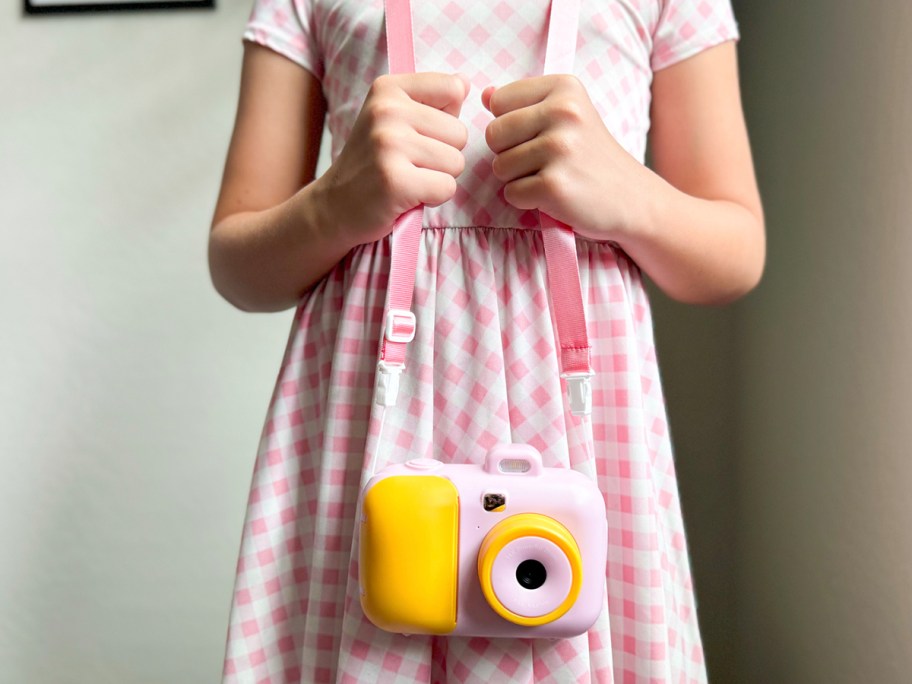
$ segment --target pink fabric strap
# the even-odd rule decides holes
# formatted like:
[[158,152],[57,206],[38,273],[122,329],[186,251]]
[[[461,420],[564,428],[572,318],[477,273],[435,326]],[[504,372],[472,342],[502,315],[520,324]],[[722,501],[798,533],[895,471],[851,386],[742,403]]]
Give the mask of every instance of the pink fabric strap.
[[[404,368],[407,342],[414,336],[414,316],[410,315],[423,217],[423,205],[411,209],[398,218],[392,232],[392,255],[384,322],[384,331],[380,351],[380,360],[388,366]],[[389,70],[390,74],[415,72],[415,64],[411,9],[409,0],[388,0],[385,4],[385,16]]]
[[[561,368],[563,374],[591,374],[590,351],[578,265],[575,236],[573,229],[543,212],[539,212],[547,266],[549,287],[554,307],[560,352]],[[576,50],[580,5],[580,0],[552,0],[543,74],[572,73]]]
[[[545,214],[540,213],[550,292],[554,306],[562,375],[591,377],[590,352],[580,281],[575,239],[572,228]],[[397,219],[392,232],[392,258],[384,321],[384,332],[380,348],[380,370],[395,372],[394,387],[389,387],[389,372],[385,380],[388,388],[384,393],[395,401],[398,383],[398,372],[404,368],[406,345],[414,336],[415,319],[410,310],[412,301],[423,217],[423,205],[410,210]],[[552,0],[549,21],[544,68],[544,73],[571,73],[576,48],[580,0]],[[415,71],[415,60],[410,0],[385,0],[387,47],[390,73],[411,73]],[[574,386],[579,391],[578,382],[570,386],[572,406],[578,406],[581,401],[574,401]]]

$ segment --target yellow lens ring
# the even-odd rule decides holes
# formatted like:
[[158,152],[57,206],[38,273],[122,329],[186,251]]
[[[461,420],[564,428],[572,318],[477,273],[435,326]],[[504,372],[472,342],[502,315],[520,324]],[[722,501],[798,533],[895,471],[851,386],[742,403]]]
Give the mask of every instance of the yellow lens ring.
[[[582,578],[582,560],[578,545],[569,530],[559,522],[547,516],[535,513],[525,513],[512,516],[500,522],[492,528],[484,538],[478,556],[478,575],[484,596],[494,611],[509,622],[523,626],[536,626],[550,623],[562,617],[575,603],[581,590]],[[499,600],[493,588],[492,571],[496,558],[506,545],[513,541],[527,537],[540,537],[553,543],[564,553],[570,565],[572,576],[571,587],[566,598],[556,609],[542,616],[531,617],[521,616],[510,610]]]

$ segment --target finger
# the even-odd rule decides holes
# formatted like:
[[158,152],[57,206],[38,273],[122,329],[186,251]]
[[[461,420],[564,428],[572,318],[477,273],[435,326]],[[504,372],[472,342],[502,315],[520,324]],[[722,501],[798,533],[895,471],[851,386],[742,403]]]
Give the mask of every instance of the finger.
[[515,110],[496,118],[489,123],[485,132],[485,139],[490,149],[496,154],[531,140],[541,133],[547,127],[549,120],[543,107],[533,105]]
[[402,90],[413,100],[446,112],[453,116],[458,116],[469,89],[468,79],[461,75],[436,72],[423,72],[411,74],[401,74],[396,77]]
[[550,150],[540,137],[512,148],[496,156],[492,164],[492,169],[496,178],[502,182],[507,183],[523,177],[533,175],[543,168],[550,155]]
[[504,198],[510,205],[523,210],[538,209],[540,200],[542,196],[542,184],[539,175],[530,175],[513,181],[505,185],[503,190]]
[[489,109],[495,117],[501,116],[509,112],[541,102],[553,88],[556,82],[557,75],[550,75],[522,79],[496,89],[489,97]]
[[468,131],[466,125],[457,118],[447,113],[426,105],[414,102],[414,106],[409,109],[406,122],[411,125],[414,130],[420,134],[438,140],[459,150],[464,149],[468,139]]
[[457,184],[455,179],[452,175],[435,170],[414,167],[405,175],[411,187],[418,188],[419,192],[416,198],[416,204],[422,204],[433,207],[444,203],[452,199],[457,189]]
[[404,151],[414,166],[441,172],[456,177],[461,174],[465,166],[464,157],[460,151],[451,146],[432,138],[418,135],[413,135],[407,139]]

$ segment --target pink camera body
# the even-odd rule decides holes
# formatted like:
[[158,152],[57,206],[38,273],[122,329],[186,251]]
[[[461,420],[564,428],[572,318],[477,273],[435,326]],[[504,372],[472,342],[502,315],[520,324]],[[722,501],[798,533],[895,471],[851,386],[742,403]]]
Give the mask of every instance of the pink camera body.
[[483,464],[446,464],[430,459],[418,459],[386,467],[370,479],[361,494],[359,573],[362,606],[367,617],[381,629],[408,634],[445,634],[493,637],[562,638],[583,634],[596,621],[604,603],[607,550],[607,524],[604,500],[595,482],[581,473],[565,468],[544,468],[536,448],[522,444],[502,444],[490,449]]

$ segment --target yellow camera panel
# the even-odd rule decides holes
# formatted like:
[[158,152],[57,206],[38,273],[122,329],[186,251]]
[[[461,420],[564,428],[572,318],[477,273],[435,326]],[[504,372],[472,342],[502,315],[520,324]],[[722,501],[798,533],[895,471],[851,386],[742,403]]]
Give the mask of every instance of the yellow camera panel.
[[446,634],[455,630],[457,609],[459,500],[457,488],[447,479],[435,476],[396,476],[381,480],[368,490],[363,501],[359,556],[362,607],[366,615],[378,626],[389,631],[408,633]]

